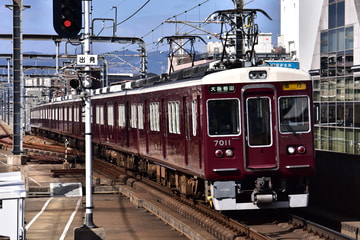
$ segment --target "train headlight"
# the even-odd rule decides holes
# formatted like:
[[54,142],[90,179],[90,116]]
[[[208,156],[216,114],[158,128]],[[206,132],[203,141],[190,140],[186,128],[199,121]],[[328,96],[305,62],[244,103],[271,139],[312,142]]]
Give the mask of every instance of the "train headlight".
[[267,72],[264,70],[260,70],[258,71],[250,71],[249,74],[249,79],[253,79],[251,80],[258,79],[266,79],[267,77]]
[[232,149],[227,149],[225,152],[225,156],[228,157],[233,157],[234,155],[234,153]]
[[224,154],[222,150],[219,149],[215,151],[215,156],[219,158],[223,157]]
[[304,154],[306,152],[306,148],[303,146],[298,146],[297,148],[297,152],[301,154]]
[[288,154],[294,154],[296,151],[295,147],[291,146],[290,145],[287,149]]

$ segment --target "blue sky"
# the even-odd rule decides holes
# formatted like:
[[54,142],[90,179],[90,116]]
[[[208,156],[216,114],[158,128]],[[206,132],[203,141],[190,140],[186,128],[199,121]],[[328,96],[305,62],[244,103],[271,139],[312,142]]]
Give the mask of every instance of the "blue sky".
[[[182,29],[180,25],[172,24],[164,24],[160,25],[163,21],[176,15],[176,20],[198,21],[202,21],[214,11],[222,9],[229,9],[233,8],[233,2],[230,0],[157,0],[150,0],[141,11],[127,21],[117,27],[117,35],[124,37],[143,37],[147,44],[149,44],[148,50],[154,49],[152,42],[156,42],[160,38],[165,35],[173,35],[177,31],[188,31],[189,27]],[[23,5],[31,5],[31,8],[23,11],[23,34],[56,34],[52,25],[52,0],[23,0]],[[114,18],[115,14],[115,10],[113,6],[117,7],[117,12],[118,22],[122,21],[128,17],[145,4],[149,0],[92,0],[93,8],[92,18]],[[276,38],[279,33],[279,20],[280,0],[245,0],[245,3],[249,2],[245,8],[260,8],[266,11],[273,18],[273,22],[268,20],[259,14],[257,21],[261,32],[273,32],[273,42],[276,42]],[[0,7],[0,16],[2,16],[0,23],[0,34],[12,34],[12,11],[4,6],[6,4],[12,4],[12,0],[2,0]],[[33,51],[51,53],[55,53],[55,46],[53,42],[42,42],[44,41],[32,42],[27,41],[23,43],[23,52]],[[105,22],[97,21],[94,27],[94,31],[97,35],[100,31],[102,35],[112,35],[112,30],[110,22]],[[121,50],[124,46],[112,44],[95,44],[93,51],[99,53],[114,50]],[[12,45],[10,41],[0,41],[0,53],[10,53]],[[184,12],[199,5],[200,3],[202,7],[198,7],[184,14]]]

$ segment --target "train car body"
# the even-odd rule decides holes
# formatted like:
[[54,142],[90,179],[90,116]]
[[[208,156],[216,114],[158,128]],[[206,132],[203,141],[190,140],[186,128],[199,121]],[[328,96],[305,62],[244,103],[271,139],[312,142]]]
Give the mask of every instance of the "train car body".
[[312,108],[311,99],[312,87],[308,75],[297,70],[274,68],[247,68],[239,71],[235,69],[227,71],[222,76],[220,73],[207,76],[208,89],[204,89],[207,116],[206,125],[205,145],[207,150],[205,154],[207,179],[215,181],[210,185],[215,208],[223,210],[244,209],[250,209],[266,207],[306,207],[308,203],[307,185],[306,180],[300,177],[313,175],[314,165],[314,157],[313,138],[310,113]]
[[[295,207],[305,207],[308,203],[307,179],[314,173],[314,157],[312,115],[312,85],[309,75],[299,70],[271,67],[250,67],[226,70],[208,74],[202,77],[173,81],[157,79],[156,83],[150,83],[149,79],[139,80],[139,83],[123,84],[118,92],[109,87],[92,95],[92,128],[94,148],[94,154],[105,156],[114,163],[141,173],[183,194],[203,197],[218,210],[232,210]],[[33,130],[49,135],[55,133],[59,136],[69,138],[73,146],[83,143],[84,122],[81,97],[41,105],[33,108],[31,115],[31,123]]]

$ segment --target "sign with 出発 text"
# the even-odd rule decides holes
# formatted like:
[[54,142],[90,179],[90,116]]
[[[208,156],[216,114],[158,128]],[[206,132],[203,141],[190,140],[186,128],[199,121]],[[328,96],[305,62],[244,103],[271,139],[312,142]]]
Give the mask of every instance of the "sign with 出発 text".
[[98,65],[98,55],[77,55],[77,65]]

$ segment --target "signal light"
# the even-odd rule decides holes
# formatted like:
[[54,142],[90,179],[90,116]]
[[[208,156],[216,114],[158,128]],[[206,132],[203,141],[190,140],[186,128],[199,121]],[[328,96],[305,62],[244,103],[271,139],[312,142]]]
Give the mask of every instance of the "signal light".
[[71,88],[75,89],[79,88],[80,84],[80,81],[77,79],[72,79],[71,78],[70,83]]
[[58,35],[64,38],[68,38],[77,36],[80,31],[82,27],[82,0],[53,0],[53,24],[54,28]]
[[67,28],[71,27],[72,23],[70,20],[65,20],[63,21],[63,25],[66,29]]

